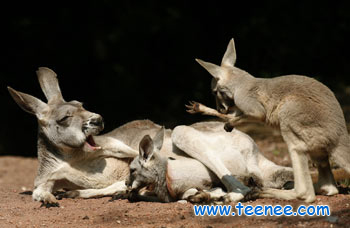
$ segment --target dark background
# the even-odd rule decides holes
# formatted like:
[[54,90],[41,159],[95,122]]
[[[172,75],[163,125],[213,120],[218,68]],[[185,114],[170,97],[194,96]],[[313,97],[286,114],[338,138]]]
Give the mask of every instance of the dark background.
[[83,102],[86,109],[101,114],[105,120],[106,132],[128,121],[147,118],[167,127],[191,123],[200,119],[200,117],[187,114],[183,105],[189,100],[196,100],[214,107],[214,100],[210,92],[211,76],[194,61],[196,57],[219,64],[230,39],[234,36],[238,58],[236,65],[257,77],[272,77],[284,74],[301,74],[313,77],[323,82],[335,92],[342,105],[348,105],[350,77],[349,61],[350,57],[350,4],[345,1],[221,1],[128,1],[106,0],[93,2],[85,1],[73,6],[71,2],[58,1],[46,6],[44,3],[33,5],[33,1],[21,2],[13,1],[11,6],[1,6],[1,37],[0,100],[1,104],[0,155],[11,154],[26,156],[35,156],[37,124],[35,117],[23,112],[7,93],[7,84],[18,90],[44,99],[34,72],[40,66],[50,67],[58,74],[63,95],[66,100],[78,100]]

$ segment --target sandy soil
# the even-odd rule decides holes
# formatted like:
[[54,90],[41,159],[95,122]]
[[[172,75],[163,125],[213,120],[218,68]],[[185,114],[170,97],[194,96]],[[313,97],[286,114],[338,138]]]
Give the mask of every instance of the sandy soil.
[[[40,203],[31,201],[31,193],[38,163],[35,158],[28,158],[7,156],[0,158],[0,227],[160,227],[204,227],[208,228],[213,227],[350,227],[350,188],[342,188],[342,193],[331,197],[317,195],[316,205],[329,205],[331,210],[331,217],[285,216],[279,217],[275,216],[247,217],[211,217],[207,216],[201,217],[194,216],[192,204],[170,203],[165,204],[141,202],[131,203],[126,200],[118,200],[109,202],[110,197],[95,199],[60,199],[60,207],[52,208],[40,207]],[[255,127],[252,135],[263,152],[268,158],[280,164],[290,165],[285,145],[277,132],[272,131],[267,134],[258,134]],[[244,203],[244,205],[292,205],[294,208],[304,203],[300,201],[286,201],[270,199],[260,199]],[[250,132],[249,128],[244,130]]]

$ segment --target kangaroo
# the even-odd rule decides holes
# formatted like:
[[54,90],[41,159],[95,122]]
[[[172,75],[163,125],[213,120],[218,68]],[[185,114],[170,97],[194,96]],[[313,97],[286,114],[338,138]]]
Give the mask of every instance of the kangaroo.
[[[266,189],[260,195],[264,197],[273,197],[283,199],[301,199],[307,202],[313,202],[315,198],[315,191],[327,195],[334,195],[338,192],[329,162],[330,156],[341,167],[350,173],[350,143],[343,112],[337,100],[331,90],[321,83],[309,77],[297,75],[288,75],[267,79],[254,77],[245,71],[235,67],[236,53],[233,38],[229,43],[220,66],[197,59],[195,60],[213,76],[212,85],[212,91],[216,97],[217,109],[220,113],[228,114],[229,118],[225,128],[229,129],[244,122],[259,121],[279,128],[288,148],[294,171],[294,189],[290,190]],[[319,177],[314,189],[308,166],[308,155],[317,166]]]
[[[118,193],[122,193],[126,192],[125,179],[129,176],[128,167],[131,158],[137,155],[138,151],[132,148],[121,141],[113,137],[113,134],[119,134],[125,127],[106,135],[96,136],[104,127],[102,116],[88,111],[83,108],[82,103],[75,101],[66,102],[63,98],[58,83],[56,74],[48,68],[42,67],[37,71],[38,79],[41,87],[49,103],[44,102],[39,99],[27,94],[19,92],[9,87],[8,88],[10,94],[18,105],[25,111],[36,116],[38,121],[38,137],[37,146],[39,166],[36,178],[34,184],[34,190],[32,196],[34,200],[43,202],[45,206],[58,206],[58,202],[52,193],[61,188],[71,190],[86,189],[68,192],[71,197],[76,196],[85,198]],[[152,124],[144,123],[144,128],[153,127]],[[131,123],[131,125],[138,125],[138,123]]]
[[[162,127],[158,132],[153,139],[148,135],[144,136],[139,145],[139,155],[130,163],[130,176],[128,184],[134,191],[149,185],[154,186],[154,192],[161,202],[171,202],[177,200],[188,200],[192,202],[203,202],[204,199],[208,202],[223,200],[230,202],[232,195],[240,196],[239,193],[229,193],[231,197],[226,197],[226,193],[222,190],[219,178],[198,160],[184,156],[180,156],[176,158],[170,158],[163,155],[168,148],[162,147],[164,138],[164,130]],[[224,134],[219,131],[206,132],[202,139],[210,143],[206,146],[213,146],[217,147],[216,156],[222,160],[235,178],[247,185],[251,180],[260,187],[282,188],[289,181],[293,180],[293,173],[292,168],[279,166],[268,160],[260,153],[256,144],[248,137],[242,140],[243,133],[235,130],[231,133]],[[210,142],[210,138],[217,138],[215,142]],[[206,192],[198,191],[198,189],[204,190]],[[200,127],[195,125],[194,128]],[[230,145],[226,144],[230,141]],[[241,147],[245,144],[245,148]]]

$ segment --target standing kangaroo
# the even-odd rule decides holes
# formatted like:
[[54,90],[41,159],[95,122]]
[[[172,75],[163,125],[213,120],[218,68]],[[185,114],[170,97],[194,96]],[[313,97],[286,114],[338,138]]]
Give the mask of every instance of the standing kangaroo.
[[[234,126],[244,122],[259,121],[274,126],[279,127],[283,138],[287,144],[293,167],[295,187],[291,190],[266,189],[261,193],[261,197],[274,197],[282,199],[301,199],[307,202],[313,202],[315,198],[315,192],[308,166],[308,155],[317,166],[319,174],[319,179],[315,186],[316,192],[328,195],[333,195],[338,193],[328,158],[332,157],[336,163],[350,174],[350,142],[342,109],[331,90],[316,80],[305,76],[293,75],[282,76],[270,79],[256,78],[245,71],[235,67],[236,53],[233,38],[229,43],[220,66],[197,59],[195,60],[214,77],[212,83],[212,90],[216,97],[218,111],[230,117],[226,127]],[[193,112],[202,112],[199,104]]]

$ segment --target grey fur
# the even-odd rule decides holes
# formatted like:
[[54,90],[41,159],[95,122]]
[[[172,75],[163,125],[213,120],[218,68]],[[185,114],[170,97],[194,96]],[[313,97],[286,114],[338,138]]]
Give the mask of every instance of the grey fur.
[[[184,156],[180,156],[171,159],[163,155],[166,148],[162,148],[161,151],[153,146],[153,139],[146,134],[140,143],[140,154],[130,163],[130,175],[128,183],[133,189],[137,190],[143,187],[151,185],[154,186],[154,192],[162,202],[169,202],[182,199],[190,200],[194,202],[200,202],[199,198],[203,198],[203,194],[198,194],[197,189],[204,190],[207,201],[222,198],[228,202],[240,200],[234,197],[242,197],[241,193],[230,192],[227,194],[220,189],[218,197],[218,189],[212,193],[211,189],[220,186],[220,181],[218,177],[200,162],[198,160]],[[208,148],[216,144],[222,146],[216,151],[216,155],[230,171],[234,177],[246,184],[251,177],[262,187],[282,188],[285,183],[293,179],[292,169],[286,167],[278,166],[261,155],[257,147],[251,139],[246,135],[236,130],[231,133],[223,132],[223,123],[213,122],[199,123],[189,127],[183,126],[189,130],[194,140],[189,139],[189,141],[183,143],[187,145],[195,145],[196,140],[202,140]],[[160,141],[158,135],[161,135],[164,129],[160,129],[154,140]],[[216,131],[214,125],[221,126],[222,131]],[[179,132],[175,131],[172,135],[174,139]],[[209,138],[214,139],[215,143],[210,142]],[[163,143],[156,142],[154,144],[161,145]],[[148,151],[146,157],[144,151]],[[227,143],[231,141],[231,145]],[[199,144],[197,148],[201,148]]]
[[[58,189],[62,188],[74,190],[77,189],[87,189],[91,188],[95,189],[108,187],[118,181],[123,183],[128,173],[128,161],[119,158],[120,149],[129,157],[136,156],[137,151],[125,145],[121,142],[112,137],[96,136],[103,128],[103,121],[100,115],[85,110],[80,102],[75,101],[65,102],[61,94],[55,72],[47,68],[41,67],[37,72],[41,87],[48,99],[48,104],[36,98],[8,87],[9,92],[18,105],[24,110],[36,116],[38,121],[38,154],[39,166],[37,176],[34,184],[33,199],[48,204],[57,205],[57,201],[52,193]],[[98,145],[103,145],[103,147],[88,144],[89,137],[95,140]],[[122,192],[126,190],[126,186],[120,183],[118,191]],[[120,144],[122,148],[118,148]]]
[[297,75],[290,75],[267,79],[254,77],[245,71],[235,67],[236,55],[233,38],[229,44],[220,66],[196,59],[213,77],[212,89],[217,99],[217,109],[228,117],[228,125],[234,126],[244,122],[259,121],[279,128],[289,150],[294,168],[295,184],[295,189],[289,191],[267,190],[263,196],[287,199],[299,198],[312,203],[315,199],[315,193],[308,166],[308,155],[317,164],[320,176],[316,188],[316,192],[322,192],[328,195],[333,195],[338,193],[328,159],[332,156],[336,163],[350,173],[350,142],[342,110],[337,100],[331,90],[321,83],[309,77]]

